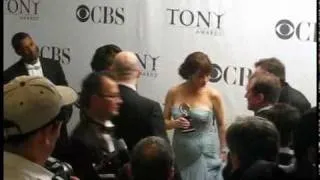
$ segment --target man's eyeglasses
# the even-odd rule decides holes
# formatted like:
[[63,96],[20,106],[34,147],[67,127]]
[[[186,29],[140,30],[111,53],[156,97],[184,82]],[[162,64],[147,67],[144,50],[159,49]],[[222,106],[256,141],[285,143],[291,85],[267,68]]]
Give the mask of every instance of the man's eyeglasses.
[[116,98],[120,99],[121,98],[120,94],[96,94],[100,97],[105,98],[110,98],[115,99]]

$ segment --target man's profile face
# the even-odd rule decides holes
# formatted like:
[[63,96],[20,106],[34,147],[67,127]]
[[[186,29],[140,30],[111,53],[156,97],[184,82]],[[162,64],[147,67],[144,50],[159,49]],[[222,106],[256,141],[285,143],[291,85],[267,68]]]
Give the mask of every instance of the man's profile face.
[[101,83],[101,87],[99,95],[98,94],[99,100],[99,104],[101,112],[106,119],[110,118],[119,114],[119,109],[122,102],[122,100],[120,96],[120,92],[118,86],[118,85],[115,81],[110,79],[111,78],[103,77],[102,76]]
[[20,41],[20,46],[18,50],[17,48],[17,54],[21,56],[24,62],[29,64],[31,63],[35,63],[37,59],[39,56],[39,49],[38,47],[32,39],[31,37],[26,37]]
[[259,99],[258,94],[253,91],[254,81],[254,79],[250,79],[246,87],[246,92],[245,97],[247,100],[247,108],[248,110],[252,110],[254,111],[258,109],[259,107],[258,108],[259,103]]

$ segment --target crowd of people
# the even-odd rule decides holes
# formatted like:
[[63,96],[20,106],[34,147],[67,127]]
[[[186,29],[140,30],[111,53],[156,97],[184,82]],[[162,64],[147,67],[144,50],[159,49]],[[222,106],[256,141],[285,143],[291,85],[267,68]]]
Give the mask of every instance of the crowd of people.
[[[95,51],[91,63],[92,72],[83,79],[80,93],[76,93],[68,84],[62,66],[56,61],[39,57],[39,48],[28,33],[20,32],[12,37],[12,46],[21,59],[16,63],[4,71],[4,179],[48,179],[99,180],[108,179],[131,180],[207,180],[302,179],[316,179],[318,135],[317,109],[313,107],[301,92],[291,87],[286,81],[284,64],[277,58],[264,58],[255,63],[255,71],[249,78],[244,97],[247,99],[247,108],[255,113],[251,116],[239,116],[226,128],[225,111],[222,96],[219,91],[208,84],[212,70],[212,62],[204,52],[194,52],[188,55],[177,71],[184,81],[170,88],[165,98],[165,104],[163,112],[159,103],[139,94],[136,88],[142,73],[136,53],[122,50],[119,46],[111,44],[100,47]],[[71,117],[75,103],[80,110],[80,120],[74,131],[68,134],[67,124]],[[168,129],[174,129],[172,146],[166,133]],[[54,163],[48,163],[51,158],[55,159]]]

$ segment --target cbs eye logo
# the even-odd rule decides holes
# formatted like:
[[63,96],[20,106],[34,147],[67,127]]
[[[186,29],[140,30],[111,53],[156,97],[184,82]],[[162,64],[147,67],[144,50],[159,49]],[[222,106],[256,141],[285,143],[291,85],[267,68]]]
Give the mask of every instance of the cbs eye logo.
[[222,81],[229,85],[244,86],[252,73],[252,71],[250,68],[237,66],[231,65],[225,66],[227,67],[222,67],[217,64],[212,64],[212,69],[211,76],[209,80],[210,82],[215,83],[219,83],[217,82]]
[[220,66],[216,64],[212,64],[212,71],[210,79],[210,82],[216,83],[217,82],[222,78],[222,70]]
[[275,26],[275,32],[280,39],[286,40],[291,39],[294,35],[301,41],[311,41],[316,42],[316,23],[309,22],[305,21],[299,22],[298,24],[294,24],[289,20],[285,19],[281,19],[283,20],[278,21]]
[[113,24],[120,25],[124,24],[125,20],[125,9],[122,7],[115,7],[107,6],[95,5],[91,7],[87,7],[89,6],[82,4],[77,7],[76,12],[76,16],[79,21],[83,23],[88,21],[92,22],[96,24],[100,23],[101,24]]
[[276,33],[277,34],[279,38],[286,40],[292,37],[294,33],[294,26],[292,22],[288,20],[284,19],[285,20],[280,20],[276,25],[275,29]]
[[76,16],[80,22],[85,22],[89,19],[90,15],[90,11],[88,7],[85,5],[81,5],[77,8],[76,12]]

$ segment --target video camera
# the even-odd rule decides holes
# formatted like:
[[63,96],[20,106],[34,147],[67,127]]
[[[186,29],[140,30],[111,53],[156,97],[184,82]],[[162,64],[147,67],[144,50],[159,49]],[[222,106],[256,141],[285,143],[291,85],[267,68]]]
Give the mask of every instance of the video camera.
[[54,176],[52,180],[71,180],[71,176],[73,175],[73,170],[71,165],[65,162],[59,161],[58,159],[51,157],[49,157],[45,163],[45,168],[54,173]]

